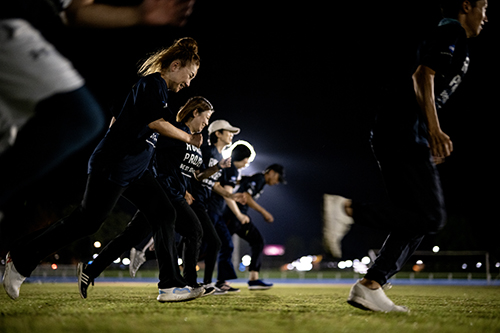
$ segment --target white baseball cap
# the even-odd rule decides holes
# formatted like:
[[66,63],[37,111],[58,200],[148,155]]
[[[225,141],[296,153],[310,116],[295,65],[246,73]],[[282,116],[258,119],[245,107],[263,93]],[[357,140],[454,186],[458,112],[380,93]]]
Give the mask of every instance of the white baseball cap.
[[233,127],[228,121],[224,120],[215,120],[209,125],[208,130],[208,134],[210,135],[215,132],[219,130],[227,130],[234,133],[235,134],[239,134],[241,128]]

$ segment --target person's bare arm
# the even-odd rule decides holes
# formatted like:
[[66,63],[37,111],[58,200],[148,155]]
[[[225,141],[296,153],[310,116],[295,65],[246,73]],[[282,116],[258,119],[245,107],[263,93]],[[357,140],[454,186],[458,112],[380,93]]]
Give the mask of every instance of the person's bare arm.
[[247,205],[251,208],[258,212],[262,215],[266,222],[272,223],[274,221],[274,217],[264,208],[257,203],[250,194],[246,193],[245,192],[246,196]]
[[434,83],[435,71],[428,67],[423,65],[420,65],[412,76],[414,85],[414,89],[417,101],[426,119],[428,127],[428,136],[431,152],[435,159],[436,163],[440,163],[444,161],[444,158],[449,157],[453,149],[453,145],[449,136],[442,131],[440,125],[435,104],[434,87]]
[[216,182],[213,187],[212,190],[213,191],[222,197],[231,199],[244,205],[246,204],[246,195],[243,193],[233,193],[227,190],[223,187],[221,186],[219,182]]
[[185,24],[186,19],[191,13],[194,2],[194,0],[144,0],[140,5],[134,6],[116,6],[98,3],[94,3],[94,0],[73,0],[70,5],[66,8],[65,13],[66,20],[68,25],[102,28],[116,28],[133,26],[138,25],[166,25],[181,26]]
[[200,133],[196,134],[189,134],[176,127],[163,119],[159,119],[149,124],[148,127],[161,135],[165,136],[185,142],[193,145],[199,148],[202,144],[203,138]]
[[[245,224],[250,222],[250,218],[246,215],[242,213],[241,212],[235,200],[232,199],[227,197],[224,197],[226,203],[229,208],[242,224]],[[223,188],[227,191],[231,193],[232,193],[234,188],[232,186],[226,185]]]
[[201,181],[211,176],[215,173],[220,169],[222,169],[227,168],[231,166],[231,159],[229,156],[229,158],[219,161],[219,163],[200,172],[195,173],[195,176],[196,180]]

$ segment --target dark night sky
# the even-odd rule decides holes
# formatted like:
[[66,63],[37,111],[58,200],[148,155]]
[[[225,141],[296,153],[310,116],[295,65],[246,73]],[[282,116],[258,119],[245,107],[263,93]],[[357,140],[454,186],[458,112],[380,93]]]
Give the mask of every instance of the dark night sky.
[[[416,43],[424,31],[435,24],[439,13],[433,1],[412,1],[393,3],[366,1],[341,2],[241,1],[198,1],[188,24],[182,28],[134,28],[104,32],[98,31],[74,32],[79,38],[74,41],[79,57],[76,62],[105,108],[114,101],[119,100],[135,80],[136,62],[147,53],[161,46],[170,45],[174,39],[189,35],[198,41],[202,63],[198,74],[190,88],[177,94],[173,104],[182,105],[189,96],[201,95],[210,99],[216,111],[211,119],[226,119],[243,130],[235,139],[251,141],[257,152],[257,158],[244,174],[260,171],[273,162],[286,166],[288,182],[285,186],[267,187],[258,202],[274,215],[276,221],[268,226],[259,215],[251,215],[269,244],[290,244],[305,251],[298,256],[321,251],[321,201],[323,192],[336,193],[358,199],[377,201],[385,198],[375,162],[371,157],[367,140],[374,102],[381,93],[397,87],[410,75]],[[454,140],[455,152],[440,169],[451,221],[436,240],[442,248],[498,251],[492,232],[498,219],[495,213],[498,179],[493,161],[497,138],[492,116],[498,109],[494,102],[499,74],[498,60],[493,58],[494,41],[498,41],[497,3],[490,5],[490,22],[480,36],[471,42],[471,63],[469,73],[443,118],[443,128]],[[373,231],[356,229],[345,239],[349,247],[348,255],[359,256],[368,248],[381,246],[382,234]],[[79,165],[71,171],[83,174],[89,151],[85,151]],[[422,245],[424,250],[429,250],[433,240]]]

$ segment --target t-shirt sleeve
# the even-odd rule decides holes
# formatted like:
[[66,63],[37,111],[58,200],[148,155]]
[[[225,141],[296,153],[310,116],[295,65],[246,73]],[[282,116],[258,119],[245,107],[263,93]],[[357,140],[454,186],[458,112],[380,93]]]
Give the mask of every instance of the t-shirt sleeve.
[[453,26],[444,26],[439,29],[437,29],[435,34],[427,40],[420,52],[420,64],[424,65],[439,73],[445,71],[451,63],[454,55],[456,45],[460,37],[460,30]]
[[137,83],[136,89],[134,89],[133,99],[135,107],[145,113],[144,115],[151,122],[162,118],[166,121],[172,121],[173,112],[166,106],[166,94],[164,93],[159,81],[151,77],[145,77]]

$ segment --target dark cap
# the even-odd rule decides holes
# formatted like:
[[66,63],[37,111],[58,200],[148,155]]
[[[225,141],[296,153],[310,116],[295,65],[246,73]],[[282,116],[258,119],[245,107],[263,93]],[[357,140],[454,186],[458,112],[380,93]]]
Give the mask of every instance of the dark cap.
[[265,173],[271,170],[272,170],[278,173],[279,175],[279,179],[280,183],[285,184],[287,183],[285,177],[285,171],[283,166],[279,164],[272,164],[266,168]]

